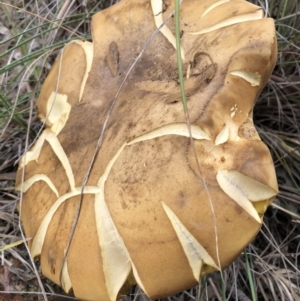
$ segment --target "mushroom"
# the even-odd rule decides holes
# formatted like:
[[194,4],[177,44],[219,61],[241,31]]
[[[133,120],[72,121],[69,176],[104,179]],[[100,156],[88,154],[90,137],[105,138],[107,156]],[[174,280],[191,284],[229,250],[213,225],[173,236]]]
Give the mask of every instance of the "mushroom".
[[[29,247],[33,257],[40,257],[42,273],[67,291],[73,290],[76,297],[83,299],[115,301],[137,283],[149,297],[154,299],[174,294],[197,284],[203,275],[226,268],[255,236],[261,227],[263,214],[278,192],[274,166],[269,150],[259,137],[252,120],[254,103],[273,70],[276,59],[276,40],[273,20],[264,16],[261,8],[242,0],[187,0],[181,4],[181,51],[183,55],[184,80],[191,124],[191,138],[185,123],[178,80],[172,18],[168,18],[174,10],[173,1],[163,1],[167,5],[163,11],[161,0],[124,0],[94,15],[92,21],[92,41],[73,41],[64,48],[45,81],[37,103],[39,117],[47,126],[33,147],[22,157],[17,176],[17,189],[22,190],[21,216],[26,236],[30,238]],[[105,135],[90,172],[86,186],[81,187],[90,164],[109,108],[130,67],[157,29],[156,36],[137,62],[125,82],[107,124]]]

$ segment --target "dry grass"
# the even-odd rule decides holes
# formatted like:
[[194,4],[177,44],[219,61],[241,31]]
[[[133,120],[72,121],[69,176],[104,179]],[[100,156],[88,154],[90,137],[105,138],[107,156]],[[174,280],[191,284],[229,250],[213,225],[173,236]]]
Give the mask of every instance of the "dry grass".
[[[36,273],[24,244],[13,247],[11,244],[22,240],[16,208],[19,196],[14,190],[14,182],[17,160],[36,138],[42,127],[36,118],[35,103],[42,83],[60,49],[68,41],[79,36],[90,39],[89,19],[93,13],[110,5],[114,1],[86,1],[82,0],[50,1],[27,1],[11,0],[4,3],[0,2],[0,42],[0,97],[0,248],[6,247],[6,251],[0,251],[1,258],[0,275],[0,300],[37,300],[43,297],[39,278],[48,297],[54,298],[62,294],[61,290],[41,275],[38,264]],[[300,267],[299,263],[300,231],[300,93],[300,9],[296,1],[280,0],[254,1],[263,6],[270,15],[276,19],[279,47],[278,63],[272,76],[257,103],[254,114],[256,123],[261,137],[268,144],[274,159],[280,189],[280,193],[273,205],[267,211],[262,229],[257,237],[239,258],[221,276],[216,273],[204,279],[199,286],[167,299],[174,300],[263,300],[288,301],[300,300]],[[147,299],[138,288],[134,288],[124,300]]]

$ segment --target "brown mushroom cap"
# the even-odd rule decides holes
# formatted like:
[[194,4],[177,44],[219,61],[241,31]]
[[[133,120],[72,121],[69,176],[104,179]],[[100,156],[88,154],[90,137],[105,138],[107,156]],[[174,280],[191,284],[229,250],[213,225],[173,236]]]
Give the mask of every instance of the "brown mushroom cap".
[[[26,235],[33,239],[29,243],[32,256],[40,256],[43,274],[68,291],[73,290],[78,298],[94,300],[116,300],[136,281],[151,299],[170,295],[195,285],[204,274],[227,267],[232,262],[259,231],[263,214],[278,190],[273,163],[269,151],[258,135],[252,121],[252,112],[255,101],[273,70],[276,58],[276,41],[273,19],[263,18],[262,9],[243,0],[187,0],[181,4],[181,49],[185,74],[185,85],[193,140],[201,171],[198,167],[190,140],[181,103],[174,43],[174,25],[170,19],[160,31],[133,68],[121,91],[109,121],[104,139],[83,192],[83,201],[75,231],[66,255],[67,247],[79,206],[82,183],[93,156],[108,109],[130,67],[156,29],[173,11],[173,1],[164,1],[169,5],[164,13],[156,14],[162,4],[160,0],[124,0],[112,7],[94,15],[92,22],[93,42],[74,41],[66,46],[54,65],[44,84],[37,104],[39,117],[46,122],[46,128],[32,149],[22,158],[17,178],[17,189],[24,191],[21,215]],[[21,184],[21,175],[25,167],[25,181]]]

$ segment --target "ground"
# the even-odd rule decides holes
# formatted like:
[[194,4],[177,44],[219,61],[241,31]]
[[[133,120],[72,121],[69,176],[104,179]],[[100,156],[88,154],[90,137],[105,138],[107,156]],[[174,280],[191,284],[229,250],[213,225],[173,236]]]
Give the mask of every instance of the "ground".
[[[0,3],[0,111],[0,252],[1,256],[0,277],[0,300],[10,301],[15,300],[25,301],[43,299],[43,289],[50,300],[63,300],[63,291],[40,274],[38,261],[33,264],[23,243],[17,207],[19,195],[14,189],[14,181],[19,158],[40,133],[41,123],[37,120],[35,104],[41,85],[59,51],[66,42],[78,36],[90,38],[90,18],[93,13],[111,5],[115,1],[26,1],[10,0]],[[265,0],[253,2],[264,7],[266,14],[275,18],[279,50],[277,65],[267,85],[257,101],[254,112],[254,120],[260,135],[271,151],[275,165],[279,186],[279,195],[266,212],[263,226],[259,234],[235,262],[221,274],[216,273],[204,278],[199,286],[167,299],[178,300],[262,300],[300,300],[300,268],[299,264],[300,206],[300,100],[299,85],[300,37],[300,8],[296,1]],[[123,300],[148,299],[136,286]]]

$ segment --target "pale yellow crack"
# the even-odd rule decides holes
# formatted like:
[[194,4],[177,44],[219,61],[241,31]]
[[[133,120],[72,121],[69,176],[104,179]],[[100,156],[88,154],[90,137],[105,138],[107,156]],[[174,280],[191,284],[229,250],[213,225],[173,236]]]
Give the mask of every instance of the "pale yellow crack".
[[82,47],[85,53],[86,59],[86,68],[85,72],[81,85],[79,97],[79,103],[82,99],[82,97],[86,83],[87,80],[92,66],[93,54],[93,43],[86,41],[77,40],[73,42]]
[[61,283],[64,290],[67,293],[71,290],[72,286],[72,285],[68,270],[67,259],[66,259],[63,266],[62,273]]
[[252,85],[250,86],[259,86],[261,82],[261,76],[260,74],[247,71],[241,70],[234,70],[236,71],[231,71],[230,74],[241,78],[245,80],[246,81]]
[[[61,204],[70,198],[81,194],[81,187],[76,187],[75,190],[67,193],[58,198],[56,202],[52,205],[43,219],[33,240],[31,248],[31,254],[34,258],[35,257],[41,254],[42,247],[44,242],[48,227],[55,213]],[[99,193],[99,188],[96,186],[86,186],[84,189],[84,194],[95,194]]]
[[198,281],[200,280],[201,270],[203,263],[204,263],[218,270],[220,270],[213,259],[209,254],[191,233],[187,229],[181,222],[174,212],[163,202],[162,203],[163,207],[175,231],[184,251],[186,256],[188,260],[193,273],[195,279]]
[[68,98],[66,94],[61,94],[54,91],[53,90],[47,101],[47,108],[46,116],[42,115],[44,114],[39,114],[39,117],[43,123],[44,121],[46,125],[51,128],[51,131],[57,135],[58,135],[65,125],[69,117],[69,116],[71,109],[71,105],[68,103],[67,98]]
[[47,136],[53,132],[49,129],[47,129],[43,131],[41,135],[38,139],[35,144],[31,149],[31,150],[26,152],[21,159],[19,169],[24,168],[29,162],[34,161],[38,162],[38,160],[42,147]]
[[230,127],[226,124],[225,124],[221,131],[220,131],[216,137],[215,141],[215,145],[219,145],[224,143],[228,141],[230,133],[229,128]]
[[95,197],[95,214],[99,243],[102,251],[101,251],[103,262],[103,268],[105,276],[107,289],[111,301],[116,301],[119,292],[129,275],[130,271],[132,270],[135,279],[144,292],[146,292],[139,276],[136,268],[125,245],[123,240],[118,232],[107,207],[105,200],[105,183],[109,175],[111,169],[123,150],[127,144],[125,142],[122,146],[111,160],[99,180],[97,185],[100,189],[100,191]]
[[131,271],[132,263],[127,249],[115,226],[105,201],[104,186],[111,169],[113,165],[127,144],[123,144],[121,147],[111,160],[99,180],[97,185],[99,188],[99,192],[95,197],[95,202],[94,206],[95,212],[95,218],[99,243],[101,250],[103,265],[103,271],[105,276],[107,291],[111,301],[115,301],[116,300],[120,290],[128,277],[128,276]]
[[[151,0],[151,4],[154,18],[155,23],[157,28],[158,28],[164,23],[163,16],[163,1],[161,0]],[[169,28],[165,25],[160,28],[160,31],[165,37],[173,46],[175,49],[176,51],[176,39],[175,37]],[[181,56],[184,61],[185,58],[185,54],[183,49],[181,46]]]
[[[46,129],[39,138],[37,142],[34,146],[31,151],[27,152],[21,159],[20,168],[24,167],[28,163],[33,160],[37,162],[43,145],[45,140],[49,143],[53,151],[56,155],[60,161],[65,171],[72,191],[75,189],[75,184],[74,175],[68,158],[57,137],[50,129]],[[57,191],[50,179],[44,175],[41,179],[45,181],[54,192],[58,195]],[[26,183],[26,191],[35,181],[39,180],[37,175],[35,175],[32,180],[27,179],[24,183]]]
[[65,171],[70,185],[71,191],[75,190],[75,181],[73,172],[68,158],[64,150],[55,134],[51,134],[46,137],[46,139],[49,143],[51,145],[52,149],[58,158],[62,165]]
[[215,8],[225,3],[231,1],[229,0],[221,0],[217,2],[208,7],[204,12],[201,17],[203,17]]
[[202,29],[202,30],[195,32],[187,32],[187,34],[194,35],[198,35],[211,32],[218,29],[228,26],[244,22],[258,20],[263,18],[263,13],[262,9],[259,9],[254,12],[249,13],[236,16],[229,18],[210,27]]
[[[188,129],[186,123],[174,123],[176,124],[171,124],[163,126],[145,134],[138,137],[128,142],[128,146],[129,145],[142,141],[149,140],[163,136],[168,135],[175,135],[179,136],[190,137]],[[191,125],[191,129],[192,137],[197,140],[201,140],[202,139],[206,140],[210,140],[210,138],[208,134],[198,126],[194,125]]]
[[269,200],[277,194],[277,192],[271,188],[261,183],[256,180],[245,175],[235,170],[219,170],[216,177],[221,189],[258,222],[261,223],[262,221],[252,203],[253,202],[257,202]]
[[35,174],[35,175],[26,180],[22,183],[16,186],[15,189],[19,191],[23,190],[22,191],[24,194],[35,182],[40,181],[44,181],[55,194],[58,198],[59,196],[59,194],[55,186],[51,180],[47,175],[43,174]]

